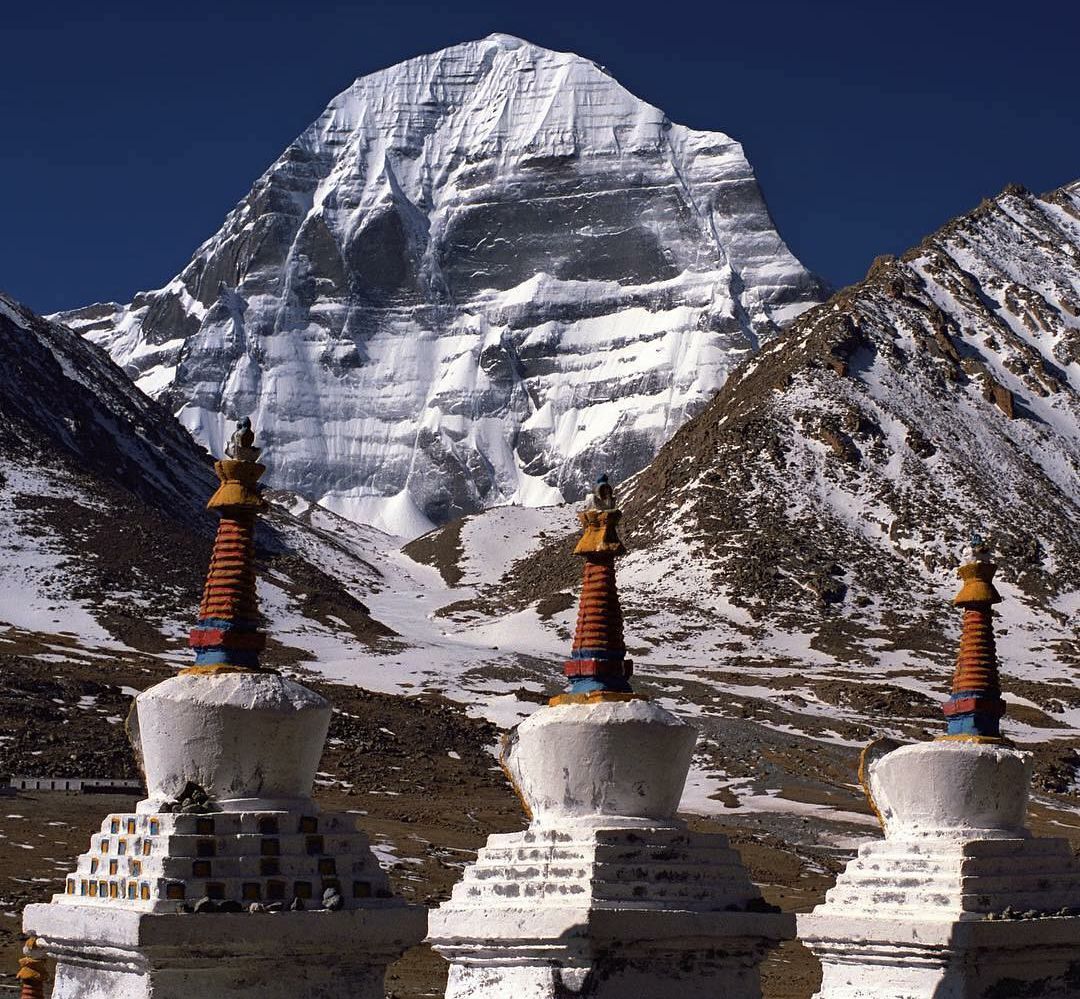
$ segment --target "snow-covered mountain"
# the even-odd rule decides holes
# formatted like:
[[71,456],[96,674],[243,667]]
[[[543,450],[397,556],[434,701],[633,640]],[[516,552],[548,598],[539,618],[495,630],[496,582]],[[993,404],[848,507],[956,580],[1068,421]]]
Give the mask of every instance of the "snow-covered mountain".
[[274,485],[301,493],[353,519],[410,535],[459,515],[508,501],[528,505],[578,498],[596,466],[625,477],[646,465],[660,445],[716,392],[733,366],[822,296],[822,286],[793,257],[776,231],[742,148],[726,135],[677,126],[587,59],[496,35],[411,60],[355,81],[274,163],[179,275],[159,290],[138,295],[129,305],[99,304],[57,317],[105,348],[147,393],[165,402],[200,442],[219,450],[231,420],[249,414],[262,431]]
[[[132,652],[172,654],[186,662],[185,636],[195,614],[217,520],[204,508],[217,483],[207,454],[165,408],[139,391],[104,351],[0,294],[0,579],[0,652],[35,650],[56,661]],[[318,528],[274,507],[257,534],[263,572],[259,590],[275,632],[271,654],[278,662],[299,663],[314,640],[346,650],[389,634],[358,600],[381,576],[345,538],[349,523]]]

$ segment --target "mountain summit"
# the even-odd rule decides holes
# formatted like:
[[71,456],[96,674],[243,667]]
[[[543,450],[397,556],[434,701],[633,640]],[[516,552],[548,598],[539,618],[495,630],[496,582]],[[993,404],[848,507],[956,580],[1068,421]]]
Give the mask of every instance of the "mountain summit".
[[144,390],[167,404],[199,440],[217,453],[232,420],[249,415],[261,429],[274,486],[294,490],[355,519],[409,535],[458,515],[508,501],[529,505],[580,497],[594,469],[605,468],[621,479],[645,466],[662,443],[719,388],[732,366],[823,295],[820,285],[789,252],[773,225],[741,145],[722,134],[679,127],[586,59],[495,35],[417,58],[357,80],[276,160],[179,275],[159,290],[138,295],[129,305],[95,305],[57,317],[108,350]]

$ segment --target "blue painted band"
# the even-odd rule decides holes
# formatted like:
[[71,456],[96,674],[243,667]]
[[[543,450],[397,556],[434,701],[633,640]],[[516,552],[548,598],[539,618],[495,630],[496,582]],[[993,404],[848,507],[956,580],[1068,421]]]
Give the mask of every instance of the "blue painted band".
[[626,658],[626,650],[596,649],[579,648],[571,650],[571,660],[587,660],[592,659],[606,661],[620,661]]
[[578,677],[570,681],[569,693],[578,694],[602,691],[625,693],[632,693],[632,688],[626,679],[612,676],[606,676],[602,679],[595,677]]
[[210,648],[199,651],[196,655],[195,665],[219,665],[224,664],[242,666],[258,666],[258,652],[243,650],[232,650],[217,648]]
[[991,737],[1000,737],[1000,720],[998,715],[981,712],[973,712],[965,714],[952,716],[948,720],[947,729],[948,735],[977,735]]
[[211,618],[200,618],[197,622],[197,627],[202,628],[214,628],[222,630],[259,630],[261,622],[253,620],[230,620]]

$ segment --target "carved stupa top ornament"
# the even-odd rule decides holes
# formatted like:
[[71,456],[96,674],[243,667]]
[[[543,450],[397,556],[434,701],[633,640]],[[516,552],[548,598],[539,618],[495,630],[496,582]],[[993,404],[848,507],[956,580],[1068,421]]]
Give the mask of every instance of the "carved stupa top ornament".
[[221,484],[208,502],[208,508],[217,512],[220,518],[196,627],[190,634],[190,643],[196,654],[196,664],[184,672],[212,673],[260,671],[259,654],[265,647],[267,637],[260,627],[254,558],[254,535],[257,516],[267,505],[258,488],[258,482],[267,469],[258,460],[261,450],[254,446],[254,435],[249,418],[243,418],[225,448],[226,457],[216,462],[214,467]]
[[976,532],[970,542],[970,560],[957,570],[963,585],[952,603],[963,610],[961,640],[949,698],[942,707],[949,723],[946,738],[1001,742],[1000,721],[1007,707],[1001,697],[1000,681],[993,627],[993,605],[1003,600],[992,581],[997,567],[989,558],[991,543]]
[[582,535],[573,551],[585,560],[582,590],[575,634],[570,659],[564,663],[564,672],[570,682],[569,691],[552,699],[553,704],[582,700],[623,699],[634,695],[629,681],[634,664],[627,658],[623,634],[623,622],[615,571],[615,559],[627,552],[616,530],[622,514],[613,488],[607,475],[601,475],[578,518],[582,528]]

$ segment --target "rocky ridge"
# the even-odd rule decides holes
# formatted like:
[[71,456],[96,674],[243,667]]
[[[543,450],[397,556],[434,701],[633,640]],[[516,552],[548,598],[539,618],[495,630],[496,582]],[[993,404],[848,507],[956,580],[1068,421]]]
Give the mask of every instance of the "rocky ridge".
[[[937,735],[958,637],[955,572],[973,529],[994,539],[1002,594],[998,640],[1011,737],[1041,753],[1036,785],[1043,791],[1070,793],[1076,781],[1080,697],[1076,692],[1080,603],[1080,183],[1037,197],[1015,186],[944,227],[899,258],[879,258],[865,279],[808,312],[732,375],[715,399],[668,441],[648,468],[625,484],[623,529],[630,553],[619,565],[629,641],[642,687],[685,707],[717,739],[697,764],[710,797],[734,807],[780,807],[771,796],[856,808],[850,766],[823,767],[827,754],[845,758],[875,735],[917,740]],[[523,556],[487,578],[466,575],[473,591],[440,611],[456,635],[491,634],[496,621],[508,619],[540,649],[558,649],[571,635],[580,568],[562,511],[554,511]],[[470,550],[490,534],[491,511],[409,545],[413,557],[439,567],[446,579],[478,565]]]
[[167,405],[199,441],[218,452],[231,420],[248,414],[263,431],[273,485],[311,498],[348,517],[411,536],[452,518],[500,503],[542,504],[580,497],[594,467],[603,463],[622,479],[646,465],[660,445],[716,392],[731,368],[822,296],[822,285],[797,262],[778,235],[740,145],[725,135],[678,126],[587,59],[496,35],[417,58],[357,80],[285,151],[173,281],[124,305],[98,304],[57,317],[105,348],[144,390]]

